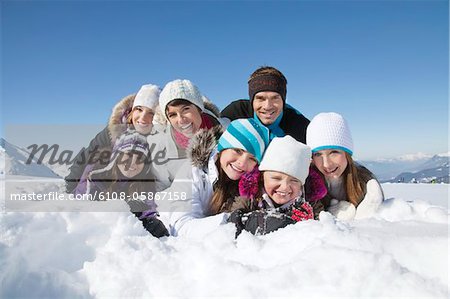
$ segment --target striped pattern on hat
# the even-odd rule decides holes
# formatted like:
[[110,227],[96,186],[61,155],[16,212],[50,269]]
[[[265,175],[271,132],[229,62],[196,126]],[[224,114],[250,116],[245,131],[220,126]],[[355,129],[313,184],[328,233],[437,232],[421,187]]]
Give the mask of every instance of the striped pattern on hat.
[[266,127],[259,124],[253,119],[238,119],[231,122],[221,137],[218,142],[218,150],[219,152],[225,149],[236,148],[244,150],[254,155],[260,163],[265,150],[269,143],[269,131]]
[[135,152],[139,152],[146,156],[149,154],[149,146],[146,137],[136,131],[132,130],[129,130],[122,134],[119,138],[114,144],[113,153],[123,152],[123,153],[132,151]]
[[353,153],[353,142],[350,130],[347,121],[339,114],[332,112],[327,113],[320,113],[313,118],[307,128],[307,145],[311,147],[313,153],[321,150],[330,149],[336,149],[345,151],[352,155]]

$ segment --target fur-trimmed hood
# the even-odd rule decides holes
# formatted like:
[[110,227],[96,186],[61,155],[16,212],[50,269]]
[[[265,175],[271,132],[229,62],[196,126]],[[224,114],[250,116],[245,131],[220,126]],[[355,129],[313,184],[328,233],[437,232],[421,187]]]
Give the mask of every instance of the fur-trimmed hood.
[[217,145],[218,140],[225,130],[219,125],[218,125],[208,130],[203,129],[196,133],[191,140],[187,149],[187,155],[191,162],[192,166],[202,169],[207,168],[209,159],[212,152],[213,152]]
[[136,94],[132,94],[123,98],[113,107],[111,116],[110,116],[108,124],[108,129],[111,141],[113,144],[115,141],[126,129],[127,119],[126,121],[127,116],[131,111]]
[[[111,115],[108,122],[108,129],[110,137],[112,143],[114,143],[117,138],[127,129],[127,118],[128,114],[132,111],[133,104],[136,94],[131,94],[121,99],[113,108]],[[157,124],[165,125],[165,121],[162,121],[156,116],[161,113],[158,105],[155,109],[155,116],[153,122],[154,125]]]

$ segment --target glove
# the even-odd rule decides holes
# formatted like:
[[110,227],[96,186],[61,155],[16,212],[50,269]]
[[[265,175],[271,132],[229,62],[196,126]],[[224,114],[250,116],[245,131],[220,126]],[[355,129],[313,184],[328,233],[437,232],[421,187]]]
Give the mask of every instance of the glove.
[[314,214],[313,209],[309,203],[305,202],[304,202],[297,208],[292,208],[292,213],[291,218],[295,221],[297,222],[312,219],[314,219]]
[[372,179],[367,182],[366,194],[364,198],[358,206],[356,212],[355,219],[360,219],[367,218],[373,216],[378,208],[381,204],[384,198],[382,190],[380,184],[374,179]]
[[230,215],[227,221],[235,224],[237,231],[236,229],[236,233],[235,237],[237,238],[244,228],[244,224],[242,222],[242,217],[243,213],[242,210],[234,210]]
[[356,210],[355,206],[351,203],[347,201],[339,201],[336,205],[335,201],[337,200],[333,199],[329,208],[328,207],[328,211],[338,219],[341,220],[350,220],[354,218],[355,216]]
[[263,235],[277,230],[285,227],[290,224],[294,224],[296,222],[291,218],[283,213],[275,212],[271,211],[269,212],[262,210],[258,210],[245,215],[244,217],[248,215],[248,219],[245,221],[245,225],[244,229],[254,234],[259,234]]
[[151,234],[156,237],[159,238],[165,236],[169,236],[169,235],[168,231],[164,225],[161,220],[160,220],[155,217],[149,217],[151,218],[146,218],[141,220],[145,229]]

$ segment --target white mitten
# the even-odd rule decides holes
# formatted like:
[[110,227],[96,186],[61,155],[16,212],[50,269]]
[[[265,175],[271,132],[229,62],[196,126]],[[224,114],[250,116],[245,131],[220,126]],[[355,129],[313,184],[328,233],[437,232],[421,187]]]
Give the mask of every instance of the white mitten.
[[367,218],[373,216],[376,211],[381,204],[384,198],[382,190],[380,184],[374,179],[372,179],[367,182],[367,192],[364,198],[358,206],[356,212],[355,219],[360,219]]
[[328,211],[338,219],[341,220],[350,220],[354,218],[355,216],[356,209],[354,205],[349,202],[345,201],[339,201],[338,203],[334,205],[330,205],[328,209]]

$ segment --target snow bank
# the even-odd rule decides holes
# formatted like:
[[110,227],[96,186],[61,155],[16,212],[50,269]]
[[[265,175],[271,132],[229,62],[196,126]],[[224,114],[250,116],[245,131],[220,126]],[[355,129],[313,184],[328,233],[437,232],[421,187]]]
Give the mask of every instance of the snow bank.
[[[437,185],[421,185],[413,190],[406,190],[403,185],[391,184],[385,190],[388,199],[374,218],[350,222],[338,221],[328,213],[322,213],[319,221],[301,222],[265,236],[254,236],[244,231],[235,241],[233,225],[229,224],[199,232],[194,238],[170,237],[159,240],[149,236],[135,217],[127,213],[1,213],[2,233],[0,245],[2,273],[1,297],[55,297],[62,298],[91,297],[184,297],[214,296],[219,297],[338,297],[448,297],[448,208],[434,204],[433,199],[441,203],[448,192]],[[416,193],[427,188],[433,198],[426,197],[427,191],[423,191],[424,197],[415,200]]]

